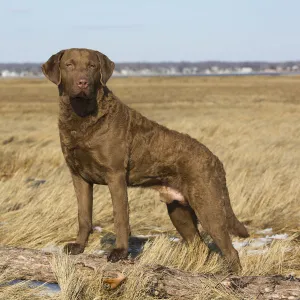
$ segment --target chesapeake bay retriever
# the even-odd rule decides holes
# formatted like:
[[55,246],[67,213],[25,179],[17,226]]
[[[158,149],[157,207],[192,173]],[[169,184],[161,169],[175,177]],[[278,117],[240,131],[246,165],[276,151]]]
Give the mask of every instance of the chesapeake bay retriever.
[[79,230],[76,242],[65,245],[65,251],[75,255],[83,252],[92,228],[93,184],[108,185],[111,194],[116,238],[116,248],[108,255],[108,260],[114,262],[128,257],[128,241],[130,232],[127,187],[148,187],[160,191],[162,201],[166,202],[167,209],[172,222],[185,241],[190,242],[199,236],[197,225],[198,219],[220,249],[234,271],[240,268],[239,255],[232,245],[229,233],[244,237],[248,236],[247,230],[237,219],[232,209],[226,184],[225,173],[222,163],[208,148],[189,136],[169,129],[150,120],[123,103],[105,86],[114,71],[114,63],[105,55],[97,51],[76,48],[61,51],[51,57],[42,67],[43,72],[48,79],[57,85],[60,97],[59,108],[59,129],[62,151],[71,173],[78,203],[78,212]]

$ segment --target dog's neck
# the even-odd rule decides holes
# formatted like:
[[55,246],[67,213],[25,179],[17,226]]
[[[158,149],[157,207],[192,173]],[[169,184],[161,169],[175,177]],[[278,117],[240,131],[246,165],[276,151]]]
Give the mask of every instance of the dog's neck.
[[[59,128],[67,130],[80,130],[81,132],[85,132],[87,128],[88,128],[95,124],[99,119],[103,118],[109,113],[114,97],[111,91],[107,87],[103,87],[98,90],[97,95],[95,100],[88,100],[95,103],[86,103],[85,106],[83,105],[85,100],[75,100],[66,95],[60,95],[59,108]],[[82,103],[79,102],[82,101]]]

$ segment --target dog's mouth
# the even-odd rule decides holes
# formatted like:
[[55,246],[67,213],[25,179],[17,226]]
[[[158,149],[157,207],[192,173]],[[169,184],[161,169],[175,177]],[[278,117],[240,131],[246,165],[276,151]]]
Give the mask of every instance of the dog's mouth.
[[84,91],[80,91],[79,93],[75,93],[69,97],[72,99],[83,100],[89,100],[92,98]]
[[92,114],[96,111],[97,111],[97,103],[96,99],[92,98],[90,98],[83,92],[81,92],[74,97],[70,97],[70,103],[73,110],[77,115],[81,117],[85,117]]

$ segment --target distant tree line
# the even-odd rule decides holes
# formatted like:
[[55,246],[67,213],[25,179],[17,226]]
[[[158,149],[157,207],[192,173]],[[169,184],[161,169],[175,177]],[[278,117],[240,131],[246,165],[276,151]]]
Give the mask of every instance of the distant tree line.
[[[116,63],[115,70],[119,72],[124,69],[129,69],[134,71],[138,71],[143,69],[147,69],[155,71],[163,68],[166,69],[174,68],[176,71],[181,72],[186,68],[197,68],[197,72],[201,72],[214,67],[221,69],[225,69],[229,68],[231,69],[238,68],[249,67],[253,69],[253,71],[259,71],[267,69],[272,69],[276,70],[279,67],[283,69],[291,68],[297,65],[300,69],[300,61],[273,62],[257,61],[225,62],[227,61],[213,61],[193,62],[184,61],[180,62],[126,62]],[[18,72],[29,72],[35,74],[41,73],[41,63],[0,63],[0,71],[6,70]]]
[[143,69],[173,68],[181,72],[186,68],[191,68],[196,67],[200,71],[204,71],[213,67],[217,67],[220,69],[224,69],[231,68],[229,69],[247,67],[251,68],[255,71],[259,71],[267,69],[271,69],[276,70],[276,68],[280,67],[284,69],[288,68],[292,68],[294,66],[300,66],[300,61],[274,62],[255,61],[251,62],[247,61],[236,62],[216,61],[190,62],[182,61],[184,62],[157,62],[153,63],[145,62],[123,63],[116,63],[115,71],[119,71],[123,69],[128,68],[137,71]]

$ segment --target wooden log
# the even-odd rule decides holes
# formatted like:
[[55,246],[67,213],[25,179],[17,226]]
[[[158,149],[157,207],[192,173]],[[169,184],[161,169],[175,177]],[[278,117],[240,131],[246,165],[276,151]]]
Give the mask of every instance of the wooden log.
[[[7,246],[0,246],[0,273],[6,272],[6,277],[17,279],[32,280],[37,280],[46,282],[51,283],[56,283],[57,281],[54,274],[50,263],[53,257],[53,253],[41,251],[42,250],[9,247]],[[80,267],[86,267],[94,270],[98,267],[103,266],[106,262],[106,258],[101,257],[94,255],[86,255],[82,254],[77,256],[76,257],[77,265]]]
[[[151,274],[148,291],[152,296],[169,297],[173,297],[173,299],[192,299],[197,292],[208,287],[207,285],[209,281],[213,284],[215,289],[219,287],[224,290],[230,289],[242,294],[252,299],[274,299],[272,298],[300,299],[300,279],[292,276],[286,277],[280,275],[268,276],[245,276],[241,277],[231,275],[226,278],[220,275],[196,274],[165,267],[161,266],[152,266],[148,265],[143,267],[146,274]],[[0,273],[5,272],[6,276],[13,279],[36,280],[52,283],[58,282],[50,265],[53,253],[30,249],[16,248],[5,246],[0,246]],[[107,263],[106,257],[102,257],[95,255],[80,254],[74,257],[74,263],[78,269],[82,268],[85,272],[89,269],[92,273],[95,269],[103,268],[104,276],[111,277],[112,272],[123,272],[130,269],[130,265],[135,263],[133,261],[114,263],[116,264]]]

